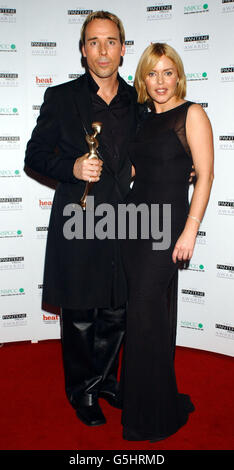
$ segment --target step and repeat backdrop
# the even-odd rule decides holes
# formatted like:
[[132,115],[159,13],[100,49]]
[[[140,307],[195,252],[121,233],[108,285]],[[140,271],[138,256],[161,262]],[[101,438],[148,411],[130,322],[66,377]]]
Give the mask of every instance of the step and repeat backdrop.
[[234,34],[234,0],[210,0],[206,3],[198,0],[168,0],[162,1],[140,0],[99,1],[91,0],[50,0],[39,2],[27,0],[0,0],[0,235],[0,343],[27,340],[34,341],[60,338],[59,312],[55,309],[43,309],[41,304],[44,258],[48,225],[54,192],[53,182],[36,179],[24,172],[24,155],[27,142],[35,125],[46,88],[78,77],[84,73],[79,50],[80,28],[88,13],[98,9],[113,11],[122,19],[126,32],[126,54],[119,74],[132,86],[137,63],[143,50],[152,42],[167,42],[177,50],[183,59],[187,78],[187,99],[200,103],[208,114],[213,127],[215,151],[215,178],[210,202],[198,234],[194,255],[188,269],[181,271],[179,276],[177,344],[234,356],[234,223],[234,56],[233,52]]

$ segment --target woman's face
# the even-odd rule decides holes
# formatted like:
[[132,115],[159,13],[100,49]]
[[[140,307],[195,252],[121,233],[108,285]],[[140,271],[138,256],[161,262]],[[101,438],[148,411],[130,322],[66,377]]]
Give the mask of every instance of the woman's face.
[[147,91],[149,95],[153,101],[155,106],[157,105],[165,105],[169,107],[175,102],[177,101],[176,91],[177,85],[179,79],[177,70],[176,66],[173,61],[164,55],[163,54],[156,64],[153,68],[148,74],[145,79],[145,83]]

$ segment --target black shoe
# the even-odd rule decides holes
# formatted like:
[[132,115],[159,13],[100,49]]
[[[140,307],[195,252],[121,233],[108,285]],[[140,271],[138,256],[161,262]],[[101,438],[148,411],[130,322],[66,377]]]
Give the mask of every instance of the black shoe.
[[97,397],[96,399],[92,397],[88,404],[87,405],[87,400],[81,400],[79,404],[76,407],[76,414],[79,419],[85,424],[89,426],[98,426],[106,423],[106,420],[104,415],[98,403]]
[[104,399],[112,406],[119,409],[122,409],[122,402],[120,397],[119,384],[117,383],[115,384],[109,385],[104,388],[100,390],[98,395],[99,397]]

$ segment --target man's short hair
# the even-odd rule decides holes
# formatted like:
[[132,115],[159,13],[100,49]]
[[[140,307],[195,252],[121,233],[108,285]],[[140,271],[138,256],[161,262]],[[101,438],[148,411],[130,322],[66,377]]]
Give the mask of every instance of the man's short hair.
[[87,25],[92,21],[96,19],[100,19],[104,20],[107,19],[114,22],[117,26],[119,30],[120,40],[122,46],[125,42],[125,33],[123,25],[121,20],[114,14],[107,11],[106,11],[100,10],[102,11],[96,11],[89,14],[85,20],[82,26],[81,32],[81,36],[80,41],[81,39],[81,45],[85,45],[85,33]]

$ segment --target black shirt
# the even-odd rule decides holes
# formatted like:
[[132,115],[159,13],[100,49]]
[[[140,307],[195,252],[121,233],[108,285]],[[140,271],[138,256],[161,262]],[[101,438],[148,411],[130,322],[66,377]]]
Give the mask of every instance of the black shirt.
[[[131,99],[129,94],[120,80],[117,93],[109,105],[97,94],[99,87],[91,75],[87,72],[88,81],[88,85],[91,97],[92,107],[92,116],[95,121],[102,122],[103,126],[100,134],[98,138],[102,148],[102,155],[104,160],[115,174],[117,174],[121,155],[126,154],[126,149],[129,139],[129,110],[131,103]],[[117,308],[127,299],[127,292],[126,281],[121,260],[119,243],[117,238],[111,239],[105,241],[106,251],[106,256],[112,267],[112,282],[107,284],[111,287],[110,297],[111,301],[111,306]],[[116,215],[116,225],[117,223],[117,213]]]
[[88,82],[90,91],[93,110],[93,116],[95,121],[98,121],[103,123],[102,131],[98,139],[102,145],[103,152],[105,153],[104,157],[113,171],[117,171],[119,162],[119,158],[125,147],[127,140],[128,118],[130,99],[129,95],[120,81],[119,84],[117,93],[108,106],[108,104],[97,94],[99,87],[90,74],[88,72]]

